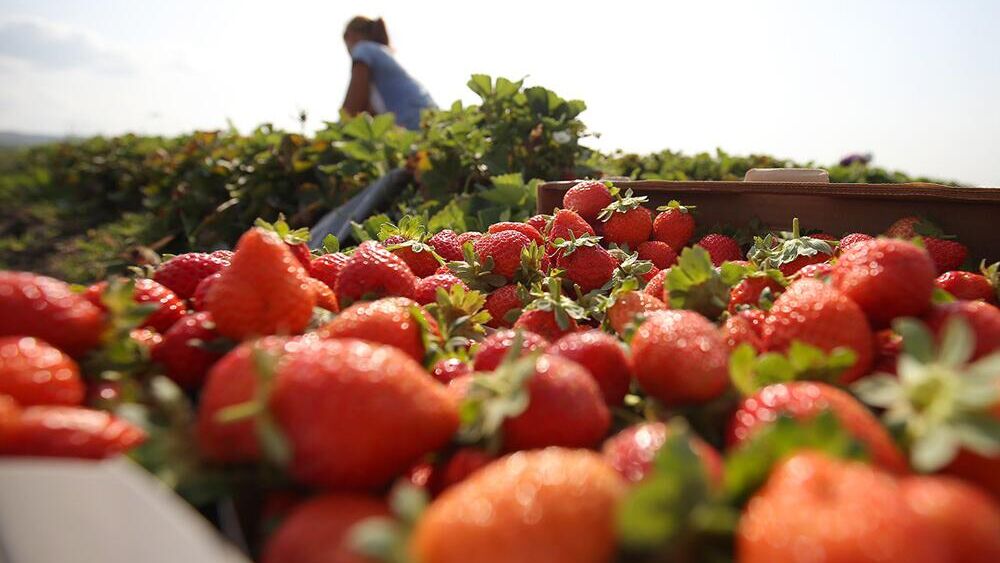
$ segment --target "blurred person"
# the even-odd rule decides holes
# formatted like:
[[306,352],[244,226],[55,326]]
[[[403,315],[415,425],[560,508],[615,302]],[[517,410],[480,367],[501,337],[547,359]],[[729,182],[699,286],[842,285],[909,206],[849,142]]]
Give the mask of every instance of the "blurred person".
[[384,20],[380,18],[374,20],[358,15],[347,24],[343,38],[352,60],[351,78],[342,109],[349,115],[367,112],[373,115],[393,112],[397,124],[412,130],[419,128],[421,110],[436,107],[427,90],[396,61],[391,48]]

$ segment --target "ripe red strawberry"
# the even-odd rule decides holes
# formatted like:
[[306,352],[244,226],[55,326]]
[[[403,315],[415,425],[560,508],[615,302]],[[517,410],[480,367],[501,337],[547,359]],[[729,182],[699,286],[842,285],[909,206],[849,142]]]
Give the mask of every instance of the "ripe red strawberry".
[[462,244],[459,239],[461,237],[452,230],[446,229],[435,234],[427,240],[427,244],[431,246],[437,254],[447,261],[459,261],[463,259]]
[[551,223],[548,235],[549,241],[554,241],[560,239],[569,240],[573,237],[578,238],[585,235],[595,235],[595,231],[590,224],[574,211],[566,209],[561,209],[556,211]]
[[476,447],[464,447],[457,450],[450,456],[431,467],[425,483],[431,494],[437,496],[445,490],[463,481],[480,469],[488,465],[495,460],[496,456]]
[[637,249],[640,244],[649,240],[652,230],[652,214],[648,208],[637,206],[626,210],[612,213],[604,224],[604,237],[606,241],[617,244],[620,246],[627,245],[629,249]]
[[535,228],[540,234],[547,235],[549,228],[549,224],[552,219],[550,215],[539,214],[531,217],[525,222]]
[[608,310],[607,315],[608,322],[616,334],[620,336],[624,334],[629,324],[637,320],[638,315],[647,316],[655,311],[668,309],[667,305],[662,301],[643,292],[633,291],[616,296],[612,305]]
[[451,273],[441,273],[429,276],[419,280],[415,286],[414,299],[417,303],[424,305],[435,302],[437,298],[437,289],[441,288],[448,292],[453,285],[461,285],[465,290],[469,289],[467,285]]
[[150,350],[161,342],[162,342],[162,335],[154,330],[146,328],[137,328],[130,331],[130,337],[142,346],[149,350]]
[[618,340],[611,336],[597,329],[567,334],[548,347],[547,353],[569,359],[586,368],[597,383],[608,406],[616,406],[621,404],[628,390],[631,379],[631,362]]
[[105,412],[73,406],[38,405],[21,408],[10,398],[0,394],[0,456],[60,457],[94,459],[106,458],[126,451],[142,443],[146,438],[145,432],[131,423]]
[[374,345],[354,339],[303,341],[302,346],[290,352],[279,365],[268,405],[270,411],[289,443],[292,457],[288,470],[302,484],[343,489],[371,489],[383,486],[423,456],[447,444],[459,424],[456,407],[445,389],[419,365],[395,347]]
[[[603,286],[610,280],[619,264],[618,260],[598,244],[595,238],[577,240],[582,244],[574,247],[572,246],[560,251],[556,264],[558,268],[565,270],[566,278],[580,286],[580,291],[585,294]],[[585,244],[588,240],[593,241]]]
[[1000,507],[983,491],[960,480],[942,476],[915,476],[903,479],[900,483],[902,496],[912,509],[921,517],[929,521],[933,527],[942,533],[951,551],[951,561],[958,563],[983,563],[1000,560]]
[[[479,344],[474,360],[474,371],[493,371],[501,364],[513,344],[517,334],[514,330],[500,330],[488,336]],[[529,331],[521,331],[521,356],[536,350],[543,350],[550,344],[545,338]]]
[[513,325],[514,329],[519,329],[532,332],[541,336],[551,341],[556,340],[564,335],[575,331],[579,328],[576,320],[570,317],[565,328],[559,326],[555,313],[551,311],[536,309],[532,310],[528,310],[521,314]]
[[477,256],[483,261],[491,258],[494,264],[492,272],[502,276],[509,281],[513,280],[514,276],[521,264],[521,250],[529,246],[531,241],[528,237],[518,231],[501,231],[501,232],[484,235],[474,243],[474,249]]
[[639,259],[651,261],[656,268],[661,269],[666,269],[673,265],[677,260],[677,254],[668,244],[663,242],[654,240],[644,242],[638,245],[637,249]]
[[[670,428],[662,422],[648,422],[634,425],[627,428],[605,441],[602,450],[605,459],[629,482],[640,482],[653,468],[654,458],[665,442]],[[702,462],[711,483],[717,486],[722,484],[723,472],[722,458],[718,452],[695,435],[691,441],[691,446]]]
[[585,368],[575,362],[556,356],[542,355],[535,361],[534,372],[526,384],[529,398],[528,406],[522,413],[506,419],[503,424],[503,443],[506,450],[511,451],[542,448],[548,446],[579,447],[591,447],[597,444],[606,434],[610,425],[610,415],[597,382]]
[[201,385],[208,370],[223,355],[204,346],[219,337],[209,312],[200,312],[184,317],[163,334],[162,341],[151,349],[151,358],[163,365],[168,376],[182,387],[189,389],[196,389]]
[[[589,451],[549,448],[539,451],[515,453],[490,464],[443,493],[427,510],[416,524],[409,547],[412,560],[439,563],[499,563],[522,562],[571,563],[603,563],[613,559],[616,547],[615,507],[625,492],[621,477],[597,454]],[[518,491],[533,493],[517,495]]]
[[813,264],[807,265],[797,271],[797,275],[798,279],[808,278],[824,280],[829,277],[833,270],[833,264],[829,262],[822,262]]
[[739,522],[736,543],[737,559],[742,563],[771,563],[779,561],[888,562],[926,563],[948,561],[947,544],[931,523],[914,512],[902,496],[898,480],[864,463],[833,460],[816,453],[802,453],[787,459],[772,472],[764,487],[750,500]]
[[227,262],[230,262],[234,253],[230,250],[220,249],[222,250],[217,250],[210,253],[211,256],[217,258],[221,259]]
[[604,182],[593,180],[588,181],[581,181],[569,189],[563,197],[563,207],[578,213],[581,217],[590,223],[596,222],[601,211],[613,202],[613,198],[608,187]]
[[727,344],[732,350],[744,343],[748,344],[758,351],[763,351],[765,347],[762,335],[763,319],[764,314],[761,310],[749,309],[739,312],[729,317],[725,322],[721,330]]
[[156,309],[148,315],[141,326],[152,328],[162,333],[166,331],[188,313],[187,308],[182,300],[170,290],[153,280],[147,279],[138,279],[135,283],[133,296],[136,303],[156,305]]
[[304,269],[308,272],[311,270],[312,255],[307,244],[301,243],[288,244],[286,243],[292,254]]
[[358,300],[391,296],[412,297],[417,279],[405,262],[374,241],[367,241],[359,245],[341,271],[336,283],[335,292],[341,307],[345,307]]
[[470,364],[457,358],[448,358],[437,361],[434,365],[431,371],[431,375],[440,382],[446,384],[452,380],[472,373],[472,368]]
[[763,336],[766,349],[772,351],[784,351],[796,340],[829,352],[838,347],[847,347],[856,354],[855,364],[841,375],[839,381],[844,384],[852,382],[869,373],[872,365],[873,357],[872,343],[873,335],[864,314],[856,304],[838,291],[816,280],[806,279],[793,282],[773,304],[763,328]]
[[205,311],[205,299],[209,290],[221,277],[221,273],[215,273],[201,280],[198,285],[191,299],[192,308],[196,311]]
[[390,518],[390,512],[384,501],[375,498],[349,493],[327,493],[310,499],[295,507],[265,544],[261,558],[262,563],[364,563],[371,560],[353,551],[349,541],[352,527],[365,519],[377,517]]
[[694,232],[696,224],[690,210],[694,208],[682,206],[676,201],[672,201],[666,206],[658,208],[659,213],[656,217],[653,224],[653,235],[655,239],[666,243],[677,252],[688,244]]
[[883,469],[897,473],[909,472],[906,460],[886,430],[867,408],[847,393],[833,386],[818,382],[802,381],[771,385],[744,399],[731,418],[726,439],[731,447],[738,445],[782,414],[801,420],[809,419],[824,411],[829,411],[836,417],[843,428],[864,445],[872,461]]
[[728,386],[728,348],[717,328],[709,320],[695,312],[683,310],[670,310],[651,313],[636,332],[631,344],[635,376],[642,389],[668,406],[706,402],[721,395]]
[[483,233],[475,231],[468,231],[463,233],[458,234],[457,239],[459,243],[459,248],[461,248],[465,243],[470,242],[475,242],[479,238],[483,236]]
[[982,300],[995,304],[997,300],[997,291],[986,277],[982,275],[964,271],[948,271],[937,277],[934,284],[961,300]]
[[883,329],[874,333],[874,348],[873,372],[893,374],[897,374],[897,365],[899,356],[902,350],[902,337],[890,329]]
[[983,301],[957,301],[950,303],[934,305],[924,319],[930,329],[939,337],[949,318],[956,316],[963,318],[969,325],[975,335],[975,347],[972,360],[984,357],[993,352],[1000,351],[1000,309]]
[[510,284],[499,288],[490,293],[486,298],[485,309],[491,315],[491,319],[486,326],[497,328],[509,327],[513,325],[512,321],[507,320],[508,311],[521,309],[524,305],[518,293],[518,286],[514,284]]
[[939,274],[960,268],[968,255],[968,248],[963,244],[957,241],[925,236],[923,241],[925,248],[935,265],[937,273]]
[[226,268],[229,264],[229,260],[205,253],[193,252],[178,255],[158,266],[153,276],[153,280],[169,289],[183,300],[193,296],[198,285],[203,279]]
[[307,274],[282,241],[272,234],[259,228],[253,228],[245,233],[238,242],[231,266],[222,272],[222,277],[211,287],[206,296],[205,309],[210,312],[220,334],[238,340],[272,334],[292,334],[300,332],[309,324],[316,301],[315,295],[308,285]]
[[735,313],[739,310],[747,307],[758,308],[761,295],[765,289],[771,290],[773,297],[777,297],[784,288],[780,283],[769,276],[755,276],[747,277],[742,280],[730,290],[730,297],[728,307],[729,313]]
[[349,255],[339,252],[322,255],[312,261],[309,273],[313,277],[325,283],[330,289],[335,290],[337,280],[340,273],[349,260]]
[[371,302],[361,302],[348,307],[330,322],[319,329],[318,333],[321,338],[353,338],[396,347],[417,362],[423,362],[426,352],[424,341],[424,330],[420,322],[414,318],[414,309],[420,310],[424,315],[427,323],[433,322],[416,302],[410,299],[399,297],[390,297]]
[[831,272],[831,284],[861,307],[875,328],[885,327],[895,318],[901,316],[919,316],[929,308],[935,274],[934,264],[924,250],[906,241],[890,239],[877,239],[856,244],[843,252]]
[[104,327],[104,313],[80,295],[73,292],[67,284],[57,279],[25,272],[0,271],[0,336],[31,336],[41,339],[72,356],[78,357],[98,344]]
[[863,233],[851,233],[841,238],[837,247],[838,254],[858,243],[873,240],[874,237]]
[[77,363],[61,351],[45,342],[31,337],[0,337],[0,395],[9,395],[21,405],[27,406],[40,405],[80,405],[84,401],[85,389]]
[[308,287],[314,294],[316,302],[315,306],[328,311],[336,313],[340,311],[339,305],[336,296],[331,288],[321,281],[315,278],[307,276],[305,279]]
[[737,261],[743,258],[738,242],[733,238],[720,234],[709,234],[700,239],[696,244],[708,251],[714,266],[720,266],[723,262],[730,261]]
[[408,265],[412,273],[419,278],[427,277],[433,274],[441,264],[434,255],[432,247],[415,240],[411,240],[399,235],[387,237],[383,243],[391,253],[395,255]]
[[539,247],[543,247],[546,241],[539,231],[529,224],[516,222],[501,222],[489,226],[488,231],[491,234],[506,231],[514,231],[519,232],[538,244]]
[[670,269],[664,269],[659,271],[650,278],[643,290],[645,294],[658,299],[665,303],[669,301],[669,291],[666,287],[666,279]]

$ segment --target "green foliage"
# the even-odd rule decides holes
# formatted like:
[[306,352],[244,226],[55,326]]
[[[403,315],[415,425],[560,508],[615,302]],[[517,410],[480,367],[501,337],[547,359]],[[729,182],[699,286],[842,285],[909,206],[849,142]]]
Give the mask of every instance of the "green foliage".
[[768,385],[799,380],[815,380],[832,382],[843,372],[853,366],[856,360],[856,353],[849,348],[839,347],[828,353],[816,347],[794,340],[786,353],[768,352],[758,355],[751,345],[744,343],[737,347],[729,357],[729,372],[734,385],[743,395],[750,395]]

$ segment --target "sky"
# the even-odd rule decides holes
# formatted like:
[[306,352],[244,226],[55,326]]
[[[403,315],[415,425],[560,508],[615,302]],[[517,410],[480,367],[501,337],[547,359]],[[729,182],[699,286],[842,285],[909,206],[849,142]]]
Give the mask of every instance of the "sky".
[[384,17],[399,61],[427,87],[439,105],[477,100],[464,84],[473,72],[519,78],[588,103],[582,119],[599,136],[586,141],[597,149],[648,152],[668,148],[689,153],[721,149],[734,154],[760,153],[828,164],[851,152],[873,152],[877,165],[977,185],[1000,185],[1000,4],[996,1],[767,1],[552,2],[509,0],[335,2],[192,0],[0,0],[0,130],[79,135],[123,133],[170,134],[235,125],[243,131],[265,122],[298,131],[297,112],[306,110],[310,131],[337,117],[349,77],[350,61],[341,39],[344,24],[355,14]]

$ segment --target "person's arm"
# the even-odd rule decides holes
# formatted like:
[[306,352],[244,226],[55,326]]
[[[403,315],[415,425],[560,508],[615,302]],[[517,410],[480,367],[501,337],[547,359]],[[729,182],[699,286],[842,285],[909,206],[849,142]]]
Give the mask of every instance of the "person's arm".
[[367,64],[360,62],[353,62],[352,69],[351,79],[343,105],[342,110],[351,116],[353,116],[363,112],[370,111],[370,71]]

